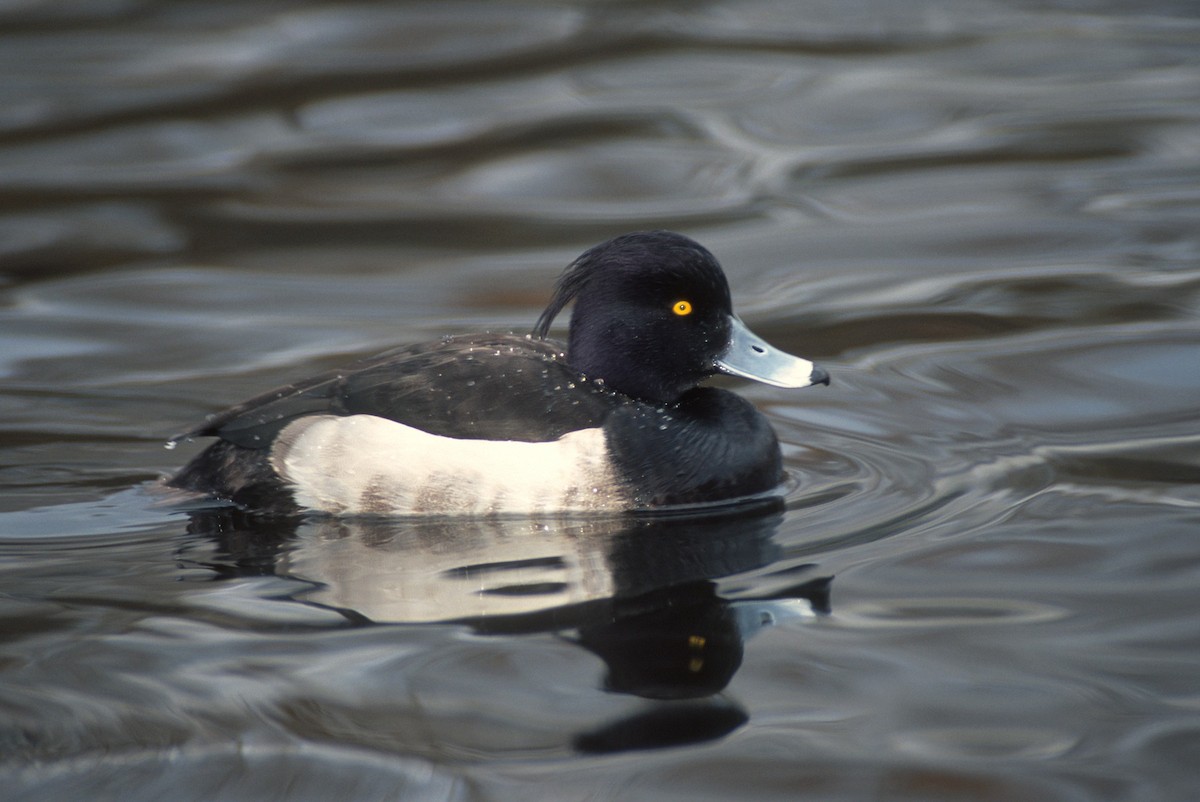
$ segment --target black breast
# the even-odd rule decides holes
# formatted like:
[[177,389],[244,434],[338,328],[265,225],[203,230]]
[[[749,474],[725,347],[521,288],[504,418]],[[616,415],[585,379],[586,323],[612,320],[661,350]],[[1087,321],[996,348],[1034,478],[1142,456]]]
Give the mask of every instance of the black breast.
[[676,405],[657,407],[637,403],[624,405],[613,413],[606,424],[607,441],[614,463],[625,482],[635,490],[639,507],[705,503],[771,491],[783,481],[782,457],[776,436],[767,419],[747,401],[733,393],[714,388],[696,388],[684,394]]

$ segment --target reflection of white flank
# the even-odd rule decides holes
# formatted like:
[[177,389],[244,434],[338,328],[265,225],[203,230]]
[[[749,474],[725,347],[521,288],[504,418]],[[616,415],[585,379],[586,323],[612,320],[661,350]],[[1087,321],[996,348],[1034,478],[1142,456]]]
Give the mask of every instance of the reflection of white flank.
[[399,423],[369,415],[313,416],[299,419],[281,431],[271,458],[273,467],[293,488],[297,502],[302,508],[342,514],[419,515],[478,515],[556,511],[616,511],[630,508],[629,500],[618,490],[602,431],[594,428],[569,433],[554,441],[536,443],[513,441],[463,440],[435,435]]
[[608,557],[612,536],[624,530],[625,522],[618,518],[581,519],[569,522],[552,519],[512,519],[446,523],[317,519],[300,525],[295,542],[280,556],[279,572],[320,584],[304,595],[306,601],[357,611],[374,621],[428,622],[530,613],[610,597],[615,589]]

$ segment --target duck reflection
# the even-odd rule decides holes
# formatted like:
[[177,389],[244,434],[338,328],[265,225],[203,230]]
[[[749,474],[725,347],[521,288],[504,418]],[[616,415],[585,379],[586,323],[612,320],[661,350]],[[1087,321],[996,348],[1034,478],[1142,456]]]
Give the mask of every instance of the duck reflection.
[[704,516],[660,515],[638,517],[463,520],[332,519],[260,520],[229,510],[193,514],[193,530],[213,536],[224,555],[223,570],[236,575],[274,573],[306,581],[311,587],[296,600],[335,609],[355,623],[459,623],[483,634],[552,633],[598,655],[606,666],[603,689],[655,701],[644,710],[574,736],[573,743],[580,752],[605,752],[658,747],[707,740],[726,734],[746,722],[746,713],[722,693],[742,663],[745,639],[784,618],[809,617],[829,611],[830,577],[814,577],[810,565],[788,569],[786,585],[765,595],[725,588],[719,580],[768,566],[780,556],[774,536],[783,518],[778,506],[766,505]]

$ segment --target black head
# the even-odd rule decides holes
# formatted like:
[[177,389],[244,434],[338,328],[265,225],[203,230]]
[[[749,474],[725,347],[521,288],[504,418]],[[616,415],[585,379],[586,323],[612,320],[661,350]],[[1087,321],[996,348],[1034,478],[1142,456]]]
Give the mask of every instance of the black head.
[[554,297],[537,322],[533,335],[544,338],[554,317],[573,299],[575,303],[569,331],[568,360],[573,368],[623,394],[654,403],[670,403],[708,377],[720,371],[791,388],[829,380],[826,374],[807,361],[777,351],[751,333],[733,313],[728,283],[716,258],[705,248],[684,235],[665,231],[627,233],[591,248],[573,262],[558,280]]
[[723,272],[711,253],[693,240],[670,231],[628,233],[591,248],[574,261],[560,277],[552,301],[536,323],[534,335],[544,337],[555,315],[574,298],[575,303],[569,331],[568,360],[572,367],[622,393],[654,403],[669,402],[717,371],[715,361],[729,343],[732,312],[729,288]]

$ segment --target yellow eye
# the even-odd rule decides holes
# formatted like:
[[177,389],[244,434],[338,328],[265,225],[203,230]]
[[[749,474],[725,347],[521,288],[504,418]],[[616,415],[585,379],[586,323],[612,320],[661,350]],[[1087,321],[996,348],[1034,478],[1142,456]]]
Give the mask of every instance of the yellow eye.
[[679,316],[686,316],[691,314],[693,308],[691,303],[686,300],[679,300],[673,304],[672,311]]

